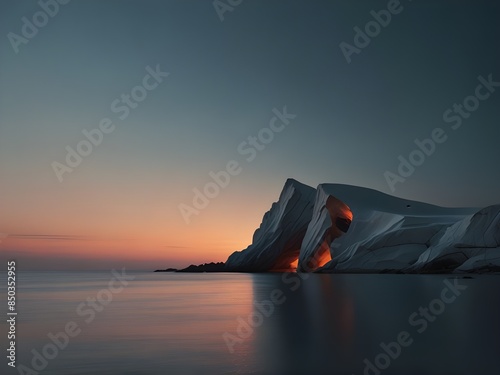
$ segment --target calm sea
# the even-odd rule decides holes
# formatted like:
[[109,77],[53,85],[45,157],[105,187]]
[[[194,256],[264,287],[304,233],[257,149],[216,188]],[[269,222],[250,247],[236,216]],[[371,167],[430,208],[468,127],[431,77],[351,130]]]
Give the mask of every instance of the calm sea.
[[[32,373],[57,375],[88,374],[118,375],[187,374],[334,374],[497,375],[500,371],[500,275],[479,276],[469,279],[432,275],[306,275],[304,280],[296,274],[185,274],[132,272],[134,280],[109,282],[117,278],[110,272],[25,272],[18,275],[18,300],[16,365],[36,370]],[[2,353],[7,353],[7,327],[5,315],[0,325]],[[18,374],[16,370],[7,366],[8,359],[3,355],[0,374]],[[1,291],[6,313],[6,276],[3,272]]]

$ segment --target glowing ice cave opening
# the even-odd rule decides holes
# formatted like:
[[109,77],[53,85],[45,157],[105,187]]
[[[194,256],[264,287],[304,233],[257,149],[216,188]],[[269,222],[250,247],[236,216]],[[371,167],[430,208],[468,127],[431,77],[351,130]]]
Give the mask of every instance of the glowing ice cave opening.
[[330,248],[333,241],[341,236],[348,231],[353,218],[353,214],[350,208],[342,201],[330,195],[326,203],[326,207],[330,215],[332,226],[327,230],[319,247],[311,257],[307,260],[307,271],[313,271],[327,264],[332,258]]
[[[332,225],[326,232],[320,245],[315,252],[307,261],[308,267],[301,267],[301,269],[310,272],[322,267],[332,259],[330,249],[332,242],[348,231],[353,217],[352,212],[348,206],[340,200],[332,196],[327,199],[326,208],[329,212]],[[295,272],[298,267],[301,243],[296,238],[285,245],[285,249],[269,270],[271,272]],[[297,237],[303,239],[303,235]]]
[[299,245],[291,250],[287,251],[282,254],[271,268],[270,271],[273,272],[295,272],[297,268],[300,249]]

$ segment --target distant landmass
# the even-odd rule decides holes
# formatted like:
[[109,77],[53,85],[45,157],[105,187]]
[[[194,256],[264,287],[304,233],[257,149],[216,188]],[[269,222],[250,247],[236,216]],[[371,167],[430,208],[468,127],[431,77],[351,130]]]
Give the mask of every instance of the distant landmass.
[[174,268],[166,268],[168,269],[160,270],[156,270],[153,272],[175,272],[178,270]]
[[164,270],[157,270],[153,272],[225,272],[225,264],[224,262],[220,262],[216,263],[212,262],[210,263],[206,263],[198,265],[191,265],[186,268],[182,269],[168,268]]

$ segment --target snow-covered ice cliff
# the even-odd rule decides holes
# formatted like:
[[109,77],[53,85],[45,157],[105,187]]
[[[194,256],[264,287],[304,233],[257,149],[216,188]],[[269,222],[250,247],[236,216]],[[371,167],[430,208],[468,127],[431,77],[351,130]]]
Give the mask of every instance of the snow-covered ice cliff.
[[264,216],[261,226],[255,233],[252,244],[245,250],[233,253],[226,263],[226,270],[231,271],[263,272],[296,269],[302,272],[430,272],[483,272],[500,270],[500,204],[483,208],[445,208],[424,203],[397,198],[371,189],[341,184],[320,184],[316,190],[289,178],[286,183],[279,199]]

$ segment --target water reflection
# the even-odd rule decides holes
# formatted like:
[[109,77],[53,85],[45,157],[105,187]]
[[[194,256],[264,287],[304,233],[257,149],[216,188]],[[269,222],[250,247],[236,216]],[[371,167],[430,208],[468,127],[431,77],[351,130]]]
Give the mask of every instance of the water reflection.
[[[440,296],[446,278],[441,276],[395,275],[337,275],[315,274],[292,274],[136,274],[136,280],[126,288],[88,325],[75,311],[77,306],[106,286],[111,275],[102,273],[26,273],[19,276],[18,362],[30,366],[33,348],[39,350],[48,342],[47,334],[61,331],[68,321],[76,321],[83,330],[40,374],[63,375],[102,374],[106,375],[207,374],[271,374],[275,375],[314,374],[364,374],[364,359],[373,361],[382,350],[380,344],[393,342],[401,331],[406,330],[415,341],[380,374],[439,375],[493,375],[500,366],[498,351],[500,344],[500,302],[497,297],[500,284],[499,276],[479,276],[469,280],[459,280],[468,288],[421,333],[407,321],[411,314]],[[254,326],[243,340],[238,334],[239,325],[253,318]],[[229,333],[238,339],[231,354],[223,333]],[[267,300],[277,299],[283,303],[272,305],[274,311],[262,310]],[[0,321],[0,327],[4,332],[7,324]]]
[[[265,367],[275,374],[363,374],[366,366],[365,358],[373,363],[379,353],[385,353],[379,344],[395,342],[402,331],[407,331],[413,342],[409,347],[403,349],[398,357],[390,360],[390,366],[380,373],[392,374],[494,374],[500,363],[493,352],[500,342],[500,338],[491,332],[500,333],[500,328],[493,312],[500,313],[500,305],[497,299],[492,299],[499,282],[497,278],[488,277],[471,280],[459,280],[469,288],[428,325],[424,332],[419,333],[417,329],[423,326],[409,323],[409,317],[421,307],[427,307],[443,291],[445,276],[391,275],[307,275],[303,281],[296,273],[283,278],[277,275],[253,275],[254,297],[258,301],[268,300],[273,289],[283,290],[287,302],[276,307],[274,314],[264,321],[263,325],[256,329],[256,344],[261,350]],[[366,370],[368,374],[377,374],[372,370]]]

